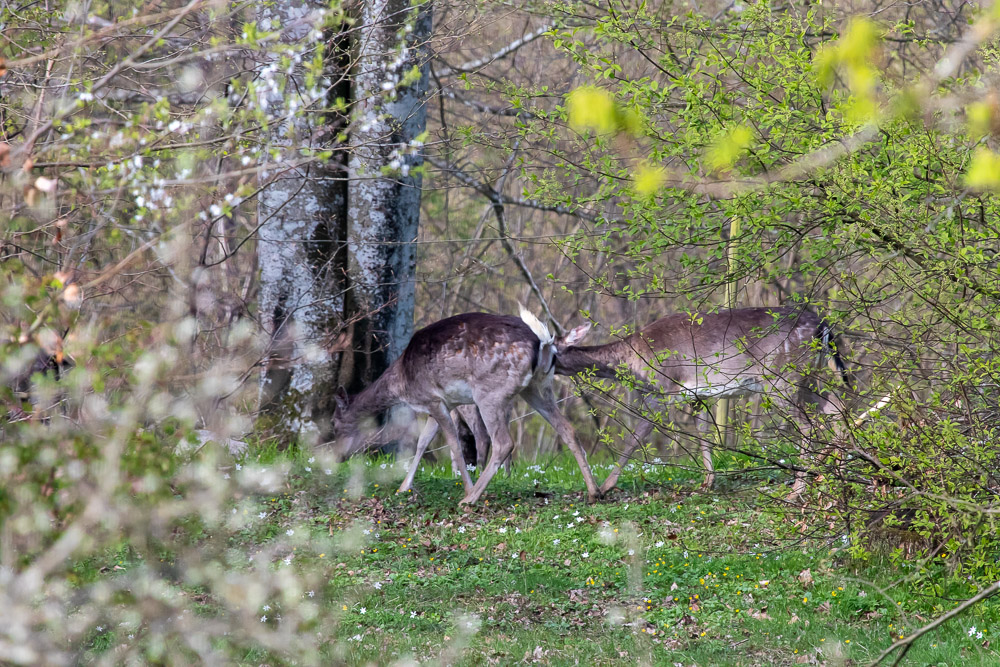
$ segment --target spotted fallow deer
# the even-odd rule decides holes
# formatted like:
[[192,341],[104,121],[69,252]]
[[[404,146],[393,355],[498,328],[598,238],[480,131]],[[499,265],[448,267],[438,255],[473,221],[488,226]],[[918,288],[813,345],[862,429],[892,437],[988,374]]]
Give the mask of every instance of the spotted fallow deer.
[[[786,409],[806,437],[810,421],[807,406],[813,403],[821,412],[832,413],[842,409],[844,404],[835,396],[824,399],[815,388],[815,370],[828,361],[834,366],[847,389],[851,382],[828,325],[814,313],[794,308],[742,308],[701,315],[672,314],[657,320],[639,331],[614,342],[596,346],[570,346],[559,350],[554,367],[557,374],[570,375],[589,371],[599,378],[618,379],[629,377],[649,414],[660,412],[673,402],[763,393],[777,407]],[[655,426],[651,419],[643,419],[600,489],[601,496],[614,487],[622,469],[636,449],[645,443]],[[714,480],[711,450],[703,439],[702,459],[706,472],[705,486],[711,486]],[[790,499],[800,496],[805,486],[805,473],[798,470]]]
[[[551,424],[559,437],[573,453],[581,469],[589,498],[597,498],[597,488],[584,452],[571,425],[558,409],[552,389],[553,361],[556,350],[579,343],[587,329],[579,327],[565,337],[557,340],[530,312],[522,311],[522,318],[481,313],[460,314],[434,323],[416,332],[401,356],[372,384],[351,400],[340,393],[332,421],[342,459],[365,449],[368,443],[360,425],[363,418],[403,404],[417,412],[428,414],[443,432],[450,448],[453,464],[461,475],[466,494],[461,503],[475,504],[501,465],[511,454],[514,446],[507,426],[514,398],[519,395]],[[476,405],[492,441],[490,457],[474,486],[462,459],[456,428],[449,412],[460,405]],[[413,471],[436,430],[429,425],[422,432],[405,486],[412,482]]]

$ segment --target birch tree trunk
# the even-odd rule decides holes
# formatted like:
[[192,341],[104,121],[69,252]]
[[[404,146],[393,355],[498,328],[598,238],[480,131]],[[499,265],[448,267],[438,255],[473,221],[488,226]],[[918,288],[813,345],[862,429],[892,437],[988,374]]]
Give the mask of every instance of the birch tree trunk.
[[[277,431],[315,441],[325,434],[337,377],[337,357],[330,350],[330,339],[342,323],[346,262],[336,253],[346,237],[346,190],[341,163],[302,159],[309,150],[324,148],[319,141],[321,125],[331,120],[321,114],[329,92],[319,81],[310,89],[301,62],[312,57],[310,52],[292,58],[293,68],[282,67],[279,61],[290,49],[314,48],[323,40],[319,27],[327,3],[301,0],[280,0],[259,10],[259,26],[265,30],[281,25],[281,39],[269,54],[269,61],[261,64],[259,104],[264,107],[270,122],[268,150],[259,180],[265,184],[258,201],[260,292],[259,301],[261,324],[271,339],[261,376],[260,395],[262,410],[281,418]],[[347,94],[334,88],[330,95]]]
[[[378,376],[405,349],[413,330],[415,246],[419,217],[423,137],[426,125],[425,99],[428,85],[427,43],[431,35],[430,3],[410,4],[410,0],[363,0],[353,48],[344,39],[327,59],[328,80],[343,82],[328,90],[309,90],[301,67],[278,72],[277,62],[288,46],[319,40],[314,32],[325,7],[324,3],[282,0],[259,11],[260,28],[282,25],[282,38],[269,61],[259,68],[262,91],[260,98],[271,119],[269,161],[261,176],[265,186],[259,199],[260,320],[271,341],[261,378],[261,408],[281,417],[284,434],[318,440],[327,436],[335,386],[343,385],[355,392]],[[326,149],[316,137],[341,135],[346,119],[321,113],[325,96],[352,101],[349,163],[342,145],[331,162],[298,162],[303,151]],[[346,326],[351,349],[340,357],[331,348],[331,338]]]
[[347,309],[370,314],[354,329],[354,378],[366,385],[400,355],[412,335],[415,288],[416,239],[419,219],[422,157],[420,138],[426,127],[425,99],[428,87],[427,43],[431,35],[431,4],[414,0],[365,0],[362,9],[353,83],[354,125],[351,135],[354,147],[349,164],[348,210],[349,268],[353,302]]

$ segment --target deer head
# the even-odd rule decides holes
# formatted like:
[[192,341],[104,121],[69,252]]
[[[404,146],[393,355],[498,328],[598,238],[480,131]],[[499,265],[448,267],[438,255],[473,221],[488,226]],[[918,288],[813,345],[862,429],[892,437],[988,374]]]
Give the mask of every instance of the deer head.
[[563,352],[568,348],[577,345],[584,339],[593,325],[589,322],[572,329],[562,336],[555,339],[556,354]]
[[335,440],[335,453],[340,460],[344,460],[364,449],[365,440],[360,425],[360,419],[351,411],[351,398],[346,392],[343,387],[339,387],[334,395],[335,406],[332,418],[333,433]]

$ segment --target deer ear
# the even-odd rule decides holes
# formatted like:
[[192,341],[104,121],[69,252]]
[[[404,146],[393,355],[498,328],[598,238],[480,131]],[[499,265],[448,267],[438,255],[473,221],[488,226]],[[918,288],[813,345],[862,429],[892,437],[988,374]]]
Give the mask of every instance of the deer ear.
[[577,344],[583,340],[593,325],[589,322],[574,328],[565,334],[559,341],[559,347],[565,348]]
[[350,399],[344,387],[340,386],[334,393],[334,399],[336,403],[336,407],[337,411],[343,411],[347,409],[350,403]]

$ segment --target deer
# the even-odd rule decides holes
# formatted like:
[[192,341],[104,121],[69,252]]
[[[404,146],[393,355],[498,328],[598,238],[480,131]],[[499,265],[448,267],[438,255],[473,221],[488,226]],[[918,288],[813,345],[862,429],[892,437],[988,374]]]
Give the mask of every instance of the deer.
[[[465,493],[462,504],[475,504],[496,472],[512,453],[514,444],[507,427],[514,398],[520,396],[552,426],[573,454],[583,474],[588,500],[594,501],[599,493],[585,454],[569,421],[558,409],[552,388],[556,350],[576,345],[587,331],[581,326],[557,340],[535,316],[522,308],[521,317],[469,312],[443,319],[415,332],[405,350],[380,377],[353,398],[338,390],[332,425],[338,441],[338,456],[343,459],[366,448],[368,441],[360,426],[363,419],[401,405],[430,417],[418,440],[417,450],[401,489],[409,488],[419,461],[438,428],[442,431],[450,449],[453,467],[461,477]],[[489,457],[474,485],[463,462],[456,426],[449,412],[462,405],[475,405],[492,443]]]
[[[843,402],[835,396],[824,399],[813,386],[812,377],[827,357],[846,388],[851,389],[851,379],[840,355],[830,326],[817,315],[804,309],[786,308],[742,308],[697,315],[682,313],[670,314],[615,342],[593,346],[570,345],[559,348],[555,361],[555,374],[566,375],[592,372],[595,377],[616,380],[630,378],[650,415],[663,411],[672,403],[764,393],[774,404],[787,409],[805,437],[810,430],[809,405],[821,405],[822,413],[831,414],[844,409]],[[655,427],[654,420],[643,419],[598,492],[601,497],[615,487],[619,476],[635,450],[645,442]],[[700,453],[706,473],[703,488],[711,488],[715,478],[710,446],[703,439]],[[805,471],[798,468],[789,501],[800,497],[805,487]]]
[[[471,435],[474,447],[474,454],[469,450],[466,440],[460,437],[462,445],[462,458],[458,463],[452,458],[453,473],[460,474],[459,465],[469,466],[470,459],[475,456],[475,468],[481,470],[485,464],[490,450],[491,441],[489,433],[478,409],[475,404],[459,405],[451,411],[450,415],[457,428],[457,432],[461,433],[463,423]],[[405,493],[411,489],[418,466],[430,443],[441,429],[435,418],[428,418],[420,434],[407,474],[398,489],[397,494]]]

